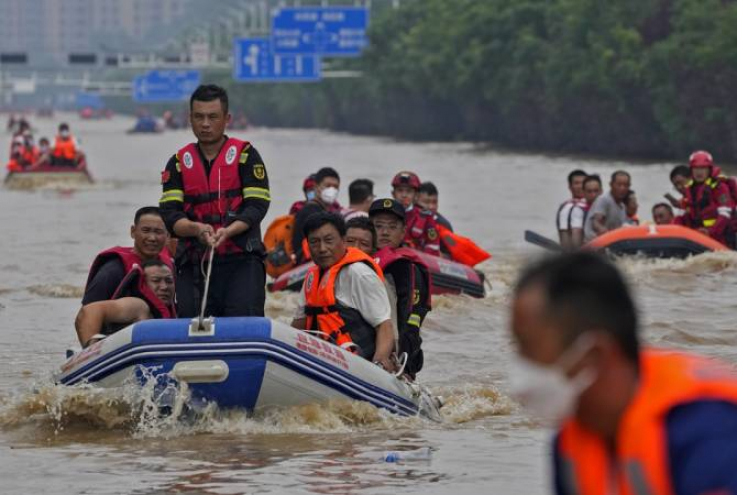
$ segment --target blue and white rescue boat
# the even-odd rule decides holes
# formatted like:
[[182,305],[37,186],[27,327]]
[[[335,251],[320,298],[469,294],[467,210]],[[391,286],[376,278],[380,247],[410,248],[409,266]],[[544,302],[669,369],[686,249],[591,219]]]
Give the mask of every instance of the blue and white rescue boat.
[[336,345],[272,319],[253,317],[221,317],[206,319],[201,326],[197,319],[148,320],[131,325],[69,357],[56,376],[56,382],[64,385],[91,384],[103,387],[121,387],[132,382],[143,384],[152,377],[186,383],[193,398],[206,403],[214,402],[221,408],[242,408],[252,411],[264,408],[293,406],[339,399],[364,401],[402,416],[420,415],[439,421],[439,399],[431,396],[424,387],[397,377],[366,360]]

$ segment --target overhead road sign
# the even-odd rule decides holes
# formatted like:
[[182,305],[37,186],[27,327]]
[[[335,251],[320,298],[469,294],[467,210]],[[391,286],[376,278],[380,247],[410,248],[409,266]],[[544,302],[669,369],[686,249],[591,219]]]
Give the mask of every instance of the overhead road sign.
[[132,92],[133,100],[140,103],[148,103],[169,102],[187,100],[191,95],[200,83],[200,71],[196,70],[152,70],[144,75],[135,77],[133,81]]
[[304,7],[302,8],[283,8],[275,11],[272,20],[272,40],[274,53],[297,55],[315,54],[325,56],[358,56],[367,45],[368,9],[360,7],[331,7],[319,8]]
[[318,56],[282,55],[272,53],[270,38],[241,38],[234,41],[234,69],[233,76],[235,80],[243,82],[312,82],[321,80],[321,62]]

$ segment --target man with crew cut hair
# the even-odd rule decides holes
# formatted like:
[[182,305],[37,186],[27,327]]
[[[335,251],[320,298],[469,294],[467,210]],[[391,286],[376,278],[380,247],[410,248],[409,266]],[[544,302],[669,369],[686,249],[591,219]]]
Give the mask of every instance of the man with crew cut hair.
[[[200,304],[206,304],[206,314],[214,316],[263,316],[265,300],[265,250],[262,243],[260,225],[269,207],[271,198],[266,168],[258,151],[248,142],[225,135],[225,129],[231,119],[227,92],[221,87],[210,84],[199,86],[190,98],[190,123],[197,141],[186,145],[170,158],[162,174],[162,194],[160,205],[168,228],[180,241],[176,259],[178,312],[180,316],[193,317],[200,313]],[[205,281],[201,273],[201,264],[210,249],[215,249],[208,299],[202,303]]]

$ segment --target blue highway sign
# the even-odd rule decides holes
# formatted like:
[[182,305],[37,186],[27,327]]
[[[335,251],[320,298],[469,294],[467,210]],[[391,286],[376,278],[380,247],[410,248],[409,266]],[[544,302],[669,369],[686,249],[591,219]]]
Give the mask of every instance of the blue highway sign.
[[303,8],[285,8],[275,11],[272,21],[272,33],[273,51],[277,54],[313,54],[327,56],[358,56],[367,43],[366,33],[369,16],[367,8],[358,7],[305,7]]
[[309,56],[291,55],[279,55],[272,53],[270,38],[244,38],[234,40],[234,71],[233,76],[235,80],[245,82],[302,82],[319,81],[321,77],[321,63],[319,57],[313,55]]
[[200,83],[200,72],[197,70],[152,70],[144,75],[135,77],[133,81],[132,92],[133,100],[140,103],[149,103],[179,101],[188,99]]

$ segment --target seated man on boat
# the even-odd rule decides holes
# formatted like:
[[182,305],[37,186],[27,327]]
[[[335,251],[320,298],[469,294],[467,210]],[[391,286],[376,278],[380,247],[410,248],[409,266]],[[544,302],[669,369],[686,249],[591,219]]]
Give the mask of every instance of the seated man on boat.
[[583,184],[583,201],[579,201],[574,204],[570,213],[570,233],[571,249],[579,249],[584,243],[584,228],[586,217],[591,206],[602,193],[602,185],[600,176],[596,173],[585,178]]
[[670,180],[675,190],[681,195],[680,199],[675,197],[668,192],[664,196],[674,208],[683,209],[683,199],[685,196],[688,184],[691,180],[691,171],[689,167],[684,165],[678,165],[672,169],[670,176]]
[[130,229],[130,234],[133,241],[133,247],[113,247],[98,254],[91,267],[82,302],[85,305],[98,301],[114,299],[116,294],[121,293],[121,286],[134,267],[143,265],[146,261],[159,260],[170,266],[174,265],[166,246],[169,239],[169,235],[158,207],[146,206],[136,211],[133,224]]
[[626,209],[624,201],[630,189],[631,179],[630,174],[622,170],[614,172],[611,177],[610,186],[610,191],[598,197],[589,210],[584,227],[584,241],[588,242],[601,235],[612,230],[622,227],[625,223],[627,216]]
[[572,241],[572,213],[574,206],[583,203],[583,183],[587,176],[586,171],[577,169],[570,172],[567,178],[568,188],[572,196],[565,200],[559,207],[556,216],[556,224],[559,236],[559,241],[562,247],[566,249],[571,249],[576,247]]
[[653,222],[657,225],[669,225],[673,224],[675,218],[673,209],[670,204],[664,203],[659,203],[653,206],[652,211]]
[[421,184],[419,177],[411,171],[402,171],[395,175],[392,181],[392,196],[404,209],[406,213],[405,223],[406,227],[406,236],[404,240],[408,246],[432,255],[440,256],[440,236],[438,226],[434,215],[431,211],[423,209],[415,204]]
[[624,200],[626,216],[625,225],[632,226],[636,226],[640,225],[638,214],[639,204],[634,190],[630,190]]
[[734,247],[734,234],[732,230],[732,218],[734,207],[734,203],[729,185],[720,175],[720,171],[714,164],[712,155],[705,151],[696,151],[689,158],[692,180],[687,184],[683,204],[684,214],[676,218],[675,223],[697,230],[730,247]]
[[55,139],[52,151],[52,165],[60,167],[79,167],[83,162],[84,154],[80,151],[78,143],[75,137],[71,134],[69,125],[66,123],[61,123],[58,128],[58,133]]
[[338,173],[335,169],[328,167],[323,167],[315,174],[316,192],[315,198],[306,202],[300,211],[296,214],[292,234],[292,245],[294,252],[295,263],[298,265],[307,261],[303,247],[304,233],[304,226],[308,218],[315,213],[340,211],[339,207],[336,208],[338,195],[340,186],[340,177]]
[[356,217],[346,222],[346,234],[345,241],[347,246],[356,248],[373,257],[377,249],[377,234],[372,222],[367,215],[366,217]]
[[294,202],[290,208],[289,215],[295,215],[304,207],[307,202],[315,199],[316,195],[316,187],[315,174],[311,174],[303,181],[303,192],[305,196],[305,199]]
[[[446,217],[439,213],[439,192],[434,183],[428,181],[421,183],[415,203],[421,210],[427,210],[432,212],[437,223],[451,232],[453,232],[453,228],[452,225]],[[442,244],[440,249],[443,249]]]
[[292,326],[296,328],[314,332],[342,347],[353,351],[389,371],[394,371],[395,365],[392,356],[395,346],[390,303],[383,281],[383,271],[372,258],[361,251],[345,245],[345,223],[340,215],[324,211],[313,214],[304,224],[303,233],[307,240],[311,256],[315,264],[307,273]]
[[341,214],[347,222],[353,218],[360,217],[368,217],[368,211],[375,197],[373,189],[375,184],[369,179],[356,179],[350,183],[348,190],[349,194],[349,206],[341,211]]
[[38,155],[35,162],[32,166],[32,168],[36,168],[51,165],[51,150],[49,138],[43,137],[39,140]]
[[423,367],[424,357],[422,349],[421,327],[427,314],[431,310],[430,275],[428,268],[415,251],[406,247],[404,243],[406,236],[405,210],[398,201],[386,198],[376,200],[368,212],[376,230],[378,250],[375,255],[377,261],[384,272],[391,293],[396,294],[396,305],[399,354],[407,353],[406,373],[413,378]]
[[112,300],[95,302],[82,307],[76,317],[75,326],[80,344],[85,347],[135,322],[155,318],[171,318],[176,317],[174,302],[175,287],[172,267],[159,259],[151,259],[133,268],[122,284],[120,292]]

